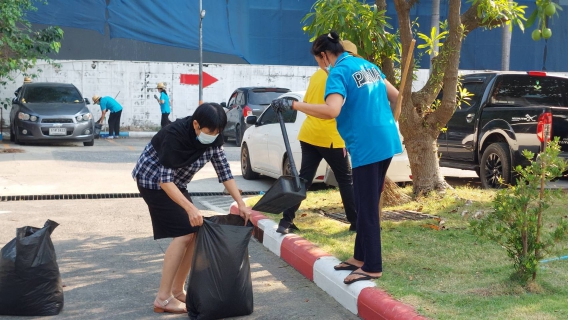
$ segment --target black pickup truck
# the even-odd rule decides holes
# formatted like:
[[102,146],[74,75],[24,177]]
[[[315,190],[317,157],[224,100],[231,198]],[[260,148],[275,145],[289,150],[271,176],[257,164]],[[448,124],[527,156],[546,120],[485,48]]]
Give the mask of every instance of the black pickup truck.
[[462,85],[473,95],[467,104],[463,103],[457,109],[438,138],[440,162],[440,166],[477,171],[484,189],[500,187],[499,178],[502,177],[505,183],[514,183],[512,169],[518,165],[525,166],[529,161],[521,154],[525,148],[535,153],[540,151],[545,132],[551,132],[552,137],[560,137],[561,156],[568,159],[568,78],[548,75],[544,72],[486,72],[466,75],[462,77]]

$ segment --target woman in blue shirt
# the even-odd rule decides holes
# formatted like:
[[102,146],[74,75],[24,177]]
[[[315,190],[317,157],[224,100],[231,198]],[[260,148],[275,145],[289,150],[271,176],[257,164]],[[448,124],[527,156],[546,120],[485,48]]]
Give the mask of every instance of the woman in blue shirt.
[[102,97],[96,95],[92,98],[94,104],[99,104],[102,112],[101,119],[98,121],[99,125],[103,123],[107,110],[111,113],[108,120],[109,132],[109,139],[113,139],[113,137],[118,137],[120,129],[120,120],[123,107],[113,98],[108,96]]
[[160,94],[159,98],[155,96],[160,106],[162,116],[161,117],[161,126],[162,128],[166,126],[172,122],[169,119],[170,111],[171,113],[170,106],[170,102],[169,97],[166,91],[166,87],[164,83],[161,82],[157,84],[157,89]]
[[340,42],[338,34],[332,31],[328,34],[321,35],[314,41],[311,51],[320,67],[329,70],[325,94],[325,104],[311,104],[284,99],[273,100],[272,106],[276,111],[292,109],[301,111],[309,115],[324,119],[335,118],[338,130],[352,158],[352,172],[356,205],[358,216],[356,228],[356,236],[353,257],[335,266],[335,270],[352,270],[351,274],[344,279],[344,283],[349,284],[357,281],[376,279],[382,276],[382,263],[379,212],[378,207],[386,173],[393,155],[403,152],[394,117],[398,91],[386,80],[384,75],[378,67],[362,58],[354,56],[345,51]]

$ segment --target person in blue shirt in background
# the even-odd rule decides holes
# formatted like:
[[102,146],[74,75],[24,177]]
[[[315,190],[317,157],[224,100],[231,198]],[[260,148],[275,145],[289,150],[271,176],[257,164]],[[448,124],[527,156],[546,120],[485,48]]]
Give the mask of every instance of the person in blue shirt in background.
[[108,96],[102,97],[95,95],[92,98],[94,104],[99,104],[102,112],[101,118],[99,119],[98,123],[101,124],[103,123],[107,110],[111,113],[108,120],[109,132],[109,139],[118,138],[120,129],[120,120],[123,107],[113,98]]
[[162,128],[166,126],[172,122],[169,120],[169,116],[171,111],[170,106],[170,102],[169,97],[166,91],[166,87],[164,83],[161,82],[157,84],[158,93],[159,91],[160,95],[158,98],[155,94],[154,96],[158,102],[160,106],[162,116],[161,117],[161,126]]
[[326,104],[311,104],[282,98],[274,100],[271,106],[275,111],[298,110],[312,116],[324,119],[336,118],[337,130],[343,139],[352,158],[352,173],[357,215],[356,234],[353,257],[335,266],[334,270],[349,270],[353,271],[343,280],[346,285],[362,280],[376,279],[382,276],[383,267],[382,262],[379,211],[379,202],[387,170],[394,155],[403,151],[394,115],[400,113],[396,105],[398,98],[398,90],[386,80],[385,76],[378,67],[362,58],[356,57],[345,51],[336,32],[332,32],[321,35],[313,42],[311,52],[320,67],[329,71],[324,98]]

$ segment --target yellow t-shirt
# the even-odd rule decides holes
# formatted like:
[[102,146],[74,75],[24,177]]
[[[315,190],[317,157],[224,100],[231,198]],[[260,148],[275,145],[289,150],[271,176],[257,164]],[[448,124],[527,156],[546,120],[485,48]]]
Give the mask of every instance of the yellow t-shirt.
[[[338,132],[335,119],[321,119],[307,115],[307,117],[301,128],[298,136],[298,140],[317,146],[329,148],[332,144],[334,148],[344,148],[345,144]],[[325,102],[324,97],[327,77],[327,73],[323,69],[319,69],[311,76],[309,83],[303,102],[315,104],[324,104]]]

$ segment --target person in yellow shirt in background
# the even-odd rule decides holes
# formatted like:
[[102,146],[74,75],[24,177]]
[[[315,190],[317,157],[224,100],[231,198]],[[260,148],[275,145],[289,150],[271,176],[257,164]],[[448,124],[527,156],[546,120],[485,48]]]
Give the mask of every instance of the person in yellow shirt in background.
[[[338,184],[347,219],[350,223],[349,231],[356,231],[357,215],[354,196],[351,168],[344,142],[338,133],[335,119],[321,119],[307,115],[298,135],[298,139],[301,145],[302,157],[300,172],[300,177],[306,179],[307,183],[306,188],[310,186],[316,174],[317,169],[322,159],[326,161],[333,171]],[[304,99],[305,103],[321,104],[325,103],[324,97],[328,70],[318,69],[311,77]],[[288,235],[291,229],[299,230],[294,224],[295,213],[301,205],[299,204],[284,211],[278,227],[277,232]],[[352,42],[345,40],[341,42],[345,50],[357,56],[357,48]]]

